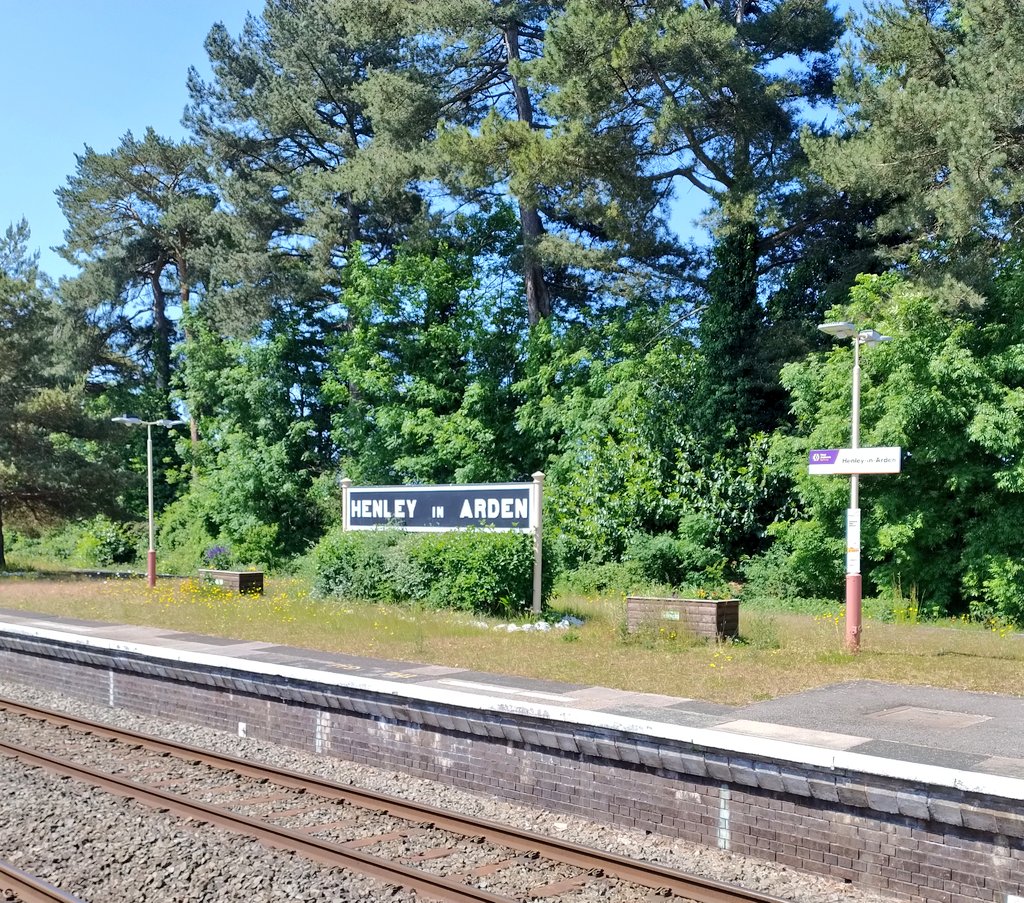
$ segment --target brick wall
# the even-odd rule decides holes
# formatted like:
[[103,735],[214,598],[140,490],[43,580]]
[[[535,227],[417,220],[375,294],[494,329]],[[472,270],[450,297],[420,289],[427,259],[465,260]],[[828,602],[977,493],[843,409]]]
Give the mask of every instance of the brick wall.
[[930,903],[1007,902],[1009,895],[1024,895],[1024,816],[1018,803],[945,788],[908,784],[876,776],[738,756],[727,752],[605,730],[428,703],[222,669],[214,669],[0,635],[0,677],[62,692],[95,703],[208,726],[254,738],[442,781],[464,789],[720,848],[840,879],[899,898]]

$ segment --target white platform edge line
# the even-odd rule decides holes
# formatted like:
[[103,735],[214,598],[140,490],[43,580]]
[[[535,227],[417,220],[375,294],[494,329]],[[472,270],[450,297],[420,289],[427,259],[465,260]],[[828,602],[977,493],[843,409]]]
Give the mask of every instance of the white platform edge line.
[[287,678],[436,703],[441,703],[611,730],[625,731],[656,739],[667,739],[707,748],[712,751],[776,759],[828,769],[851,771],[1016,800],[1024,800],[1024,780],[885,758],[703,728],[668,724],[591,711],[489,697],[484,695],[395,682],[195,652],[13,624],[3,624],[0,633],[44,639],[108,651],[121,652],[163,660]]

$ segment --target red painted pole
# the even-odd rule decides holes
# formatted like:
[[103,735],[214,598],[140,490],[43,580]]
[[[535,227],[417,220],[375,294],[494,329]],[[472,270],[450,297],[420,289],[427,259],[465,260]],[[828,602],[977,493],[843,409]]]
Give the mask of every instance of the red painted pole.
[[846,574],[845,644],[848,652],[855,653],[860,652],[860,638],[862,627],[861,611],[862,605],[862,574]]

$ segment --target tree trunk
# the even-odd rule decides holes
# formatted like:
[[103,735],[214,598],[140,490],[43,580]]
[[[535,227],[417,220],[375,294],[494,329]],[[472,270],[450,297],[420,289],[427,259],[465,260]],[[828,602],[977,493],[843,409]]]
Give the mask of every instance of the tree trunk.
[[[520,202],[519,208],[523,246],[523,272],[529,324],[533,326],[551,314],[551,304],[541,265],[536,253],[537,242],[543,233],[543,226],[537,207]],[[516,102],[518,119],[534,128],[534,113],[529,93],[514,74],[509,72]],[[520,62],[519,32],[517,23],[509,23],[503,27],[503,36],[510,64]]]
[[166,297],[160,282],[163,264],[159,261],[154,264],[149,274],[153,300],[154,334],[153,346],[154,367],[157,389],[166,396],[164,416],[170,412],[169,390],[170,386],[170,324],[166,315]]
[[537,209],[519,204],[523,243],[523,268],[529,324],[533,326],[551,314],[550,298],[544,279],[544,275],[535,253],[536,243],[543,231],[543,227]]
[[[182,253],[175,256],[175,265],[178,273],[184,337],[187,348],[191,340],[191,333],[189,325],[189,319],[191,314],[190,303],[191,286],[187,259]],[[189,397],[190,437],[194,462],[197,453],[199,437],[196,413]],[[198,475],[195,464],[193,462],[193,481]],[[189,388],[186,383],[186,394]]]

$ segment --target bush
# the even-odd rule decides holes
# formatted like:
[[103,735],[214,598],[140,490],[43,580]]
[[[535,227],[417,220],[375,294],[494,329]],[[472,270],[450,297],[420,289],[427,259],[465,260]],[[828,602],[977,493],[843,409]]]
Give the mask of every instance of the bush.
[[[312,551],[315,590],[322,595],[384,602],[421,603],[433,608],[446,608],[513,617],[528,609],[532,598],[533,540],[528,534],[476,531],[429,534],[406,534],[399,531],[368,531],[344,532],[335,528]],[[551,584],[551,568],[545,568],[545,599]]]
[[194,494],[189,493],[168,505],[161,515],[159,522],[159,535],[157,541],[162,570],[180,574],[190,574],[200,567],[209,567],[204,553],[212,547],[219,545],[230,547],[228,542],[220,540],[218,526],[209,520],[206,509]]
[[677,587],[711,578],[721,582],[726,562],[720,550],[713,546],[713,525],[705,518],[698,515],[690,515],[681,519],[677,534],[637,535],[628,543],[624,561],[633,563],[635,572],[644,580]]
[[[420,534],[410,545],[410,557],[421,580],[418,590],[424,602],[434,608],[448,608],[513,617],[529,609],[532,599],[533,575],[533,538],[528,534],[467,531],[436,534]],[[551,568],[545,568],[549,589]]]
[[107,567],[116,564],[126,564],[136,560],[139,535],[132,525],[117,523],[102,515],[100,515],[82,525],[80,534],[75,546],[73,558],[86,566]]
[[564,591],[585,596],[610,593],[628,594],[646,586],[646,582],[639,572],[636,562],[608,562],[604,563],[584,563],[561,575],[559,583]]
[[783,600],[813,598],[841,598],[843,593],[844,542],[842,538],[822,536],[819,525],[815,522],[794,521],[777,524],[772,528],[776,538],[772,546],[765,552],[745,562],[742,569],[745,582],[744,599],[766,598]]
[[403,569],[397,564],[401,554],[395,551],[406,537],[396,530],[345,532],[335,527],[315,547],[311,555],[314,565],[314,589],[320,595],[374,601],[410,601],[408,586],[416,580],[408,581],[404,590],[399,577]]
[[37,538],[18,536],[17,541],[9,543],[8,552],[16,551],[38,561],[43,565],[59,565],[93,568],[132,563],[137,560],[142,549],[145,532],[145,524],[121,523],[100,515],[88,521],[71,521],[48,533]]
[[983,560],[983,566],[968,572],[965,582],[969,589],[975,589],[975,594],[970,603],[970,614],[974,620],[1013,624],[1024,627],[1024,566],[1008,556],[990,555]]

